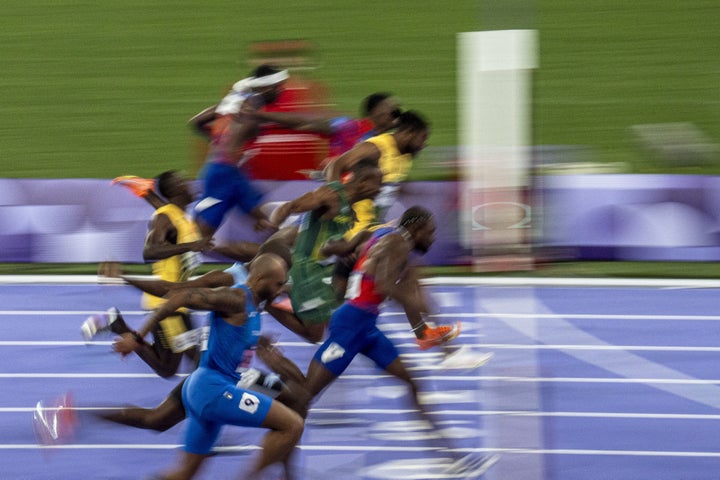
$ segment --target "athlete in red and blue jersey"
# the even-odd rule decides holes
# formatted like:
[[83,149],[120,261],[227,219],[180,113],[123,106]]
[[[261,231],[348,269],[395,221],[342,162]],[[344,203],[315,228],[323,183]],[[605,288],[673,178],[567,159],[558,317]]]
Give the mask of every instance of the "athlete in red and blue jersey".
[[[384,228],[377,230],[365,247],[348,284],[345,303],[333,313],[329,326],[329,336],[316,353],[308,369],[308,388],[311,395],[315,396],[342,374],[356,355],[363,354],[389,373],[406,382],[410,387],[417,405],[417,387],[404,366],[394,345],[376,326],[380,304],[389,296],[402,304],[417,300],[416,278],[407,273],[409,259],[412,252],[426,253],[434,241],[436,227],[432,215],[428,210],[418,206],[409,208],[403,215],[397,228]],[[446,340],[453,338],[459,333],[459,324],[447,328],[453,330]]]
[[[195,207],[196,221],[203,237],[209,237],[213,235],[231,209],[236,207],[255,218],[258,230],[272,227],[264,213],[259,207],[263,194],[253,186],[242,166],[252,147],[252,141],[257,137],[259,130],[258,122],[241,113],[241,108],[258,108],[272,103],[277,99],[283,84],[288,78],[287,72],[267,65],[263,65],[257,68],[253,76],[236,83],[230,93],[216,106],[208,108],[191,119],[191,125],[209,137],[210,143],[208,157],[203,170],[202,181],[203,189],[201,198]],[[254,245],[254,251],[249,251],[248,260],[256,253],[258,245]]]

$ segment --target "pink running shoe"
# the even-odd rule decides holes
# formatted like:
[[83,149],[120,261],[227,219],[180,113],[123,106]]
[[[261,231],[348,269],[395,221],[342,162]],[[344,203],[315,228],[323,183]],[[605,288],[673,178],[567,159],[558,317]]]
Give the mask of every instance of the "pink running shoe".
[[42,400],[38,402],[33,413],[33,427],[38,443],[49,446],[70,442],[74,436],[77,425],[77,418],[74,411],[72,395],[69,392],[59,397],[48,401]]

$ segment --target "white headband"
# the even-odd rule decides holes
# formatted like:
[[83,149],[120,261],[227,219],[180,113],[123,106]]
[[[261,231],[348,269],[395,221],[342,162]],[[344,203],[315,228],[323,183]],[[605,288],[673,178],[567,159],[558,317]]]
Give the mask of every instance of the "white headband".
[[269,75],[258,77],[253,77],[249,82],[249,86],[252,88],[256,88],[272,86],[282,82],[288,79],[289,77],[287,70],[282,70],[282,71]]

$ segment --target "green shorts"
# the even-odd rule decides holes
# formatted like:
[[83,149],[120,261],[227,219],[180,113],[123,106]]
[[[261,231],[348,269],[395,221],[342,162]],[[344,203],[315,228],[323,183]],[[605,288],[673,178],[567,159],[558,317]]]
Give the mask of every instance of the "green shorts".
[[289,295],[295,315],[304,323],[308,324],[327,323],[333,311],[339,306],[332,286],[333,264],[327,265],[321,265],[314,261],[295,262],[289,272],[292,287]]

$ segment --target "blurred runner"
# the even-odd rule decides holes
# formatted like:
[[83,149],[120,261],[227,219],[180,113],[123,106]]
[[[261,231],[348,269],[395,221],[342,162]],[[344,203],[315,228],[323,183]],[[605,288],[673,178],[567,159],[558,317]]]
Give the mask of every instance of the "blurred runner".
[[[257,355],[276,375],[268,374],[255,369],[243,377],[247,388],[265,393],[277,399],[296,411],[301,411],[305,379],[301,371],[274,346],[269,338],[261,336],[258,341]],[[181,396],[183,379],[159,405],[153,408],[145,408],[134,406],[127,406],[121,409],[102,412],[101,416],[107,420],[140,428],[165,431],[183,420],[186,415]],[[173,282],[157,279],[145,279],[123,276],[125,282],[138,288],[144,292],[163,297],[170,295],[180,290],[190,288],[210,288],[227,287],[246,283],[253,261],[245,265],[238,262],[224,270],[215,270],[193,279],[177,282]],[[289,268],[291,264],[291,252],[282,238],[268,240],[261,245],[258,255],[273,254],[281,258]],[[183,342],[189,345],[197,345],[200,338],[197,330],[183,334]]]
[[322,254],[322,247],[328,240],[340,238],[351,228],[354,220],[351,204],[362,199],[371,199],[378,193],[381,180],[380,170],[372,162],[360,161],[353,165],[351,177],[344,184],[340,182],[330,182],[289,202],[282,204],[272,213],[272,219],[275,224],[281,224],[290,214],[307,212],[302,218],[294,245],[293,264],[290,270],[290,297],[293,313],[282,311],[271,306],[267,310],[285,326],[312,342],[321,341],[332,312],[338,305],[337,298],[332,285],[332,273],[335,259]]
[[356,162],[366,159],[371,160],[377,164],[383,173],[383,183],[380,194],[373,200],[365,200],[352,205],[358,220],[348,234],[348,239],[373,224],[383,222],[388,209],[395,203],[400,192],[400,184],[406,180],[412,166],[412,161],[425,147],[430,131],[429,123],[418,112],[406,111],[398,116],[394,132],[384,133],[361,142],[328,166],[328,177],[330,181],[340,179]]
[[[412,207],[403,214],[398,227],[389,227],[376,231],[366,245],[352,273],[347,290],[345,303],[333,313],[329,327],[329,336],[317,351],[308,369],[308,388],[311,395],[316,396],[346,370],[355,355],[362,354],[374,361],[379,367],[408,384],[411,389],[415,403],[422,410],[417,398],[418,388],[408,373],[395,346],[376,326],[381,304],[388,298],[393,298],[401,304],[422,301],[414,276],[408,274],[409,259],[412,252],[426,253],[434,241],[436,227],[431,213],[421,207]],[[461,324],[458,322],[450,326],[437,327],[439,344],[452,340],[460,333]],[[428,328],[423,322],[417,325],[412,325],[413,329]]]
[[[263,195],[254,185],[242,166],[253,153],[253,140],[261,133],[262,126],[259,122],[239,113],[243,105],[247,104],[255,109],[271,104],[277,99],[284,83],[289,77],[288,72],[269,65],[262,65],[254,71],[252,76],[237,82],[219,104],[205,109],[189,121],[195,130],[208,136],[210,143],[206,162],[201,173],[202,185],[202,195],[195,207],[196,221],[203,236],[212,236],[232,209],[237,208],[254,218],[256,230],[274,229],[260,206]],[[245,242],[247,251],[245,260],[252,258],[257,252],[259,245],[253,242]]]
[[[370,95],[363,100],[361,107],[361,118],[353,118],[349,116],[323,116],[293,113],[275,112],[269,112],[248,108],[244,111],[249,115],[260,120],[277,123],[285,127],[300,131],[320,133],[328,137],[329,145],[328,156],[320,167],[325,167],[360,142],[389,131],[394,128],[401,113],[398,101],[392,94],[384,92],[378,92]],[[312,178],[321,179],[325,177],[322,170],[307,172]]]
[[[153,214],[143,249],[143,258],[147,261],[153,261],[152,270],[154,275],[165,281],[176,282],[188,279],[200,264],[198,253],[212,249],[212,241],[208,238],[202,238],[195,223],[186,214],[186,208],[193,200],[187,180],[177,171],[168,171],[159,175],[155,181],[159,193],[165,200],[158,198],[162,202]],[[82,334],[88,342],[99,332],[111,331],[119,336],[112,347],[124,356],[133,351],[160,376],[167,377],[175,375],[184,355],[196,363],[199,355],[195,347],[178,345],[175,341],[176,337],[193,329],[188,310],[180,310],[157,325],[153,332],[153,342],[136,344],[133,334],[118,310],[112,307],[105,315],[93,315],[87,318],[81,327]],[[142,298],[142,307],[147,310],[157,309],[165,302],[163,298],[145,293]]]
[[249,478],[256,478],[266,467],[279,462],[287,468],[286,462],[303,433],[304,423],[301,416],[281,403],[263,394],[243,388],[242,375],[249,366],[253,348],[257,344],[260,328],[260,309],[281,291],[287,279],[287,268],[281,258],[271,254],[263,254],[255,260],[246,284],[228,288],[206,289],[182,289],[172,294],[164,305],[150,316],[138,334],[141,338],[150,331],[153,323],[157,323],[180,307],[209,310],[209,329],[203,336],[203,352],[199,367],[189,376],[182,389],[182,397],[188,417],[188,425],[184,435],[184,446],[177,463],[171,470],[156,477],[169,480],[193,478],[210,454],[223,425],[232,425],[270,429],[263,439],[262,451],[249,473]]

